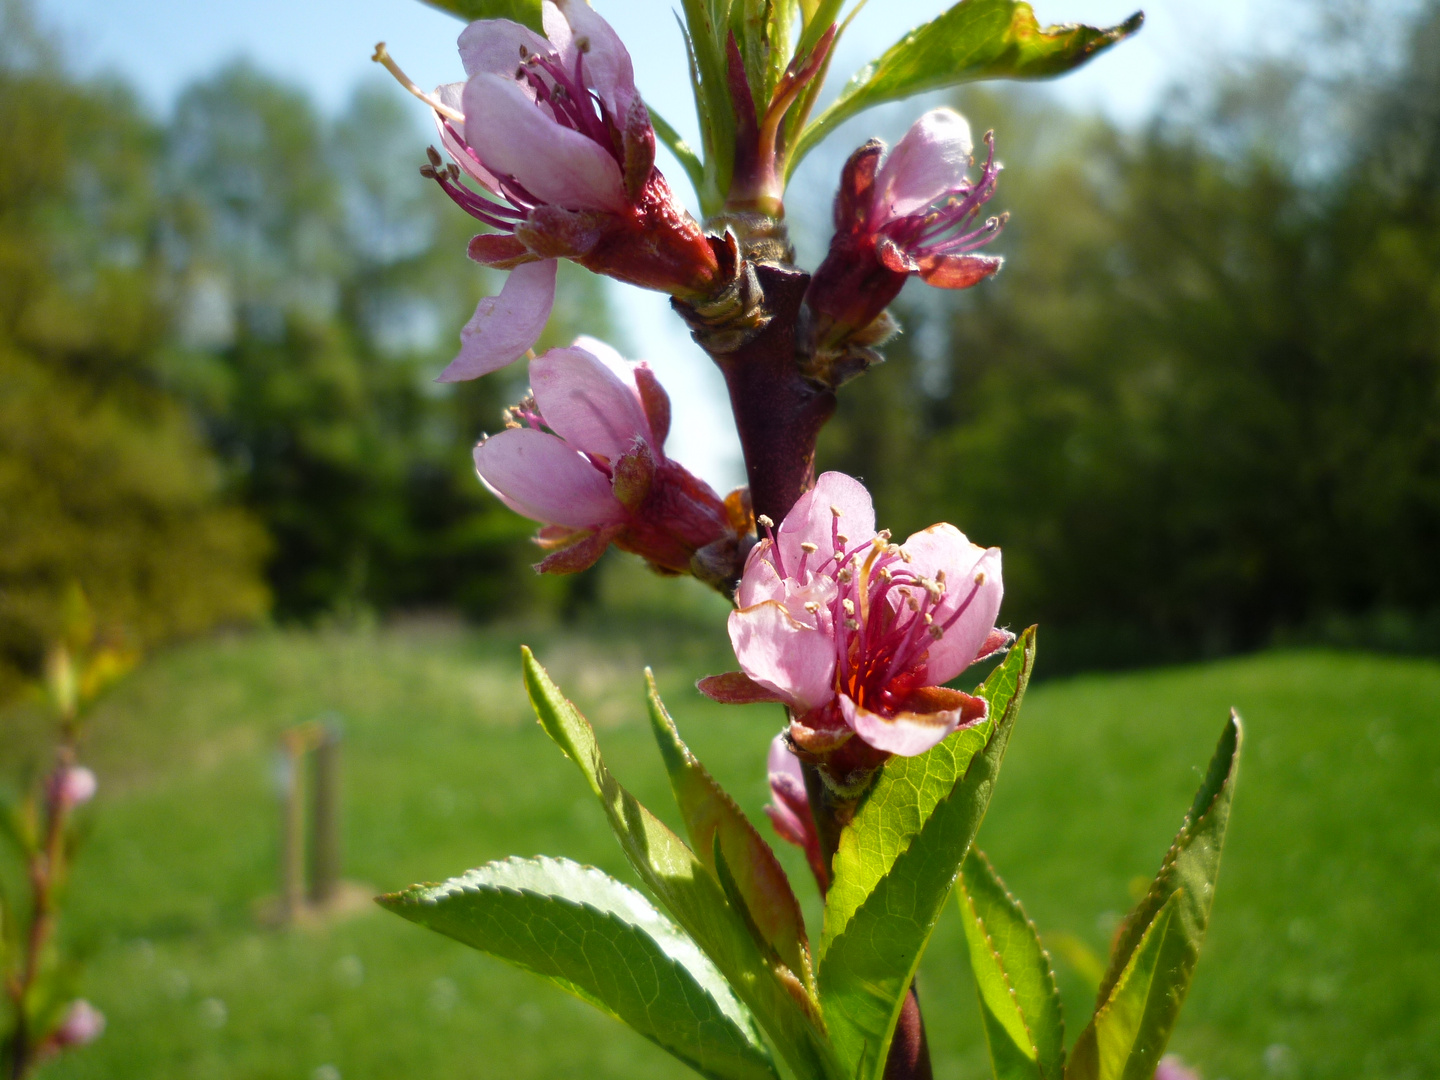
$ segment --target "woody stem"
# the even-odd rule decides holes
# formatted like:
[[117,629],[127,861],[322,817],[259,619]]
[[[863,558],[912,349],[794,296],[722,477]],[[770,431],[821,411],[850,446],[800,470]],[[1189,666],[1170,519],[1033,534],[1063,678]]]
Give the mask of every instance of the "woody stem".
[[711,354],[725,378],[744,457],[755,515],[766,515],[778,523],[813,481],[816,440],[823,425],[835,412],[834,392],[815,385],[801,375],[796,354],[797,323],[809,276],[792,268],[765,263],[755,266],[771,319],[759,333],[731,353]]

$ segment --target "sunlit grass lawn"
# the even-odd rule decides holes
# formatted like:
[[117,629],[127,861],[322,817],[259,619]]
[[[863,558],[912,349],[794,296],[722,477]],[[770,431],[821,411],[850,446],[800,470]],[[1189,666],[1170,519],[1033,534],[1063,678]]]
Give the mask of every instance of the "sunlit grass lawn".
[[[470,632],[438,625],[363,632],[267,632],[191,645],[153,659],[104,704],[88,754],[103,780],[66,934],[89,958],[83,989],[110,1017],[104,1039],[52,1068],[54,1078],[434,1078],[669,1077],[689,1074],[639,1037],[535,979],[377,910],[282,933],[257,924],[257,903],[276,888],[278,815],[273,777],[277,734],[332,710],[344,720],[346,875],[379,890],[447,876],[506,854],[562,853],[628,877],[601,816],[576,772],[533,722],[519,683],[517,642],[527,639],[598,728],[611,766],[645,803],[675,823],[640,701],[641,665],[649,661],[689,743],[756,818],[764,799],[763,750],[778,721],[772,707],[719,708],[693,692],[693,679],[726,663],[724,641],[681,630],[641,643],[624,629],[565,633]],[[1359,655],[1293,652],[1156,672],[1043,683],[1028,698],[981,842],[1044,933],[1071,935],[1097,953],[1168,845],[1232,703],[1246,716],[1248,738],[1211,934],[1173,1047],[1215,1077],[1420,1078],[1440,1073],[1440,665]],[[954,910],[942,919],[919,979],[940,1078],[981,1077],[989,1072]],[[1079,968],[1058,961],[1072,1039],[1088,1017],[1091,993]],[[799,861],[784,855],[806,896]]]

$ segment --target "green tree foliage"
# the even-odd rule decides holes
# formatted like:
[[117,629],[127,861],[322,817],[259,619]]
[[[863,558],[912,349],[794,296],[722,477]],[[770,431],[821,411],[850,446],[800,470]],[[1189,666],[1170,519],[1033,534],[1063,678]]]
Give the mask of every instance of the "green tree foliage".
[[[487,616],[564,591],[565,584],[537,579],[524,568],[538,556],[526,541],[534,526],[505,509],[476,482],[468,449],[482,431],[499,428],[501,409],[523,393],[523,371],[453,387],[437,388],[431,381],[457,347],[457,332],[481,295],[497,290],[502,280],[467,261],[463,250],[476,224],[415,172],[425,146],[416,106],[386,85],[362,87],[336,122],[323,122],[302,94],[238,64],[188,89],[168,131],[167,158],[178,197],[172,223],[181,270],[181,342],[167,369],[173,383],[199,411],[242,499],[266,521],[277,546],[269,574],[282,615],[309,615],[335,609],[445,603]],[[579,330],[604,334],[604,309],[596,279],[573,275],[545,344],[569,342]]]
[[1393,612],[1413,628],[1435,623],[1440,604],[1440,292],[1440,14],[1414,35],[1413,53],[1373,111],[1379,119],[1343,157],[1338,137],[1320,163],[1277,156],[1275,142],[1228,146],[1210,117],[1157,124],[1139,136],[1038,112],[1013,99],[967,98],[963,104],[980,130],[994,125],[1009,164],[995,204],[1015,215],[1000,245],[1010,262],[998,280],[956,298],[911,289],[900,308],[908,330],[860,394],[846,395],[822,456],[869,479],[886,520],[912,527],[952,519],[977,540],[1005,548],[1008,618],[1016,625],[1045,622],[1054,667],[1152,660],[1248,647],[1327,620]]
[[227,621],[251,619],[265,610],[269,596],[258,571],[267,541],[254,517],[223,502],[217,465],[186,411],[158,385],[152,361],[166,334],[162,245],[155,224],[159,201],[154,163],[160,135],[121,86],[67,84],[17,8],[0,10],[0,225],[0,698],[37,671],[44,649],[62,634],[64,599],[78,584],[90,599],[103,632],[139,646]]

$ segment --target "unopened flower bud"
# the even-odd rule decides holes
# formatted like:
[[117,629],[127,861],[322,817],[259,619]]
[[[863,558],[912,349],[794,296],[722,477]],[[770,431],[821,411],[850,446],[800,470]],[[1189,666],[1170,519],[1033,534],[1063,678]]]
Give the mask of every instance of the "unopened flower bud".
[[84,999],[76,999],[69,1007],[61,1023],[52,1036],[54,1043],[59,1047],[77,1047],[92,1043],[102,1035],[106,1026],[105,1015]]
[[54,779],[54,790],[57,800],[69,809],[86,803],[92,799],[96,793],[98,785],[97,779],[92,770],[83,766],[67,766],[57,773]]

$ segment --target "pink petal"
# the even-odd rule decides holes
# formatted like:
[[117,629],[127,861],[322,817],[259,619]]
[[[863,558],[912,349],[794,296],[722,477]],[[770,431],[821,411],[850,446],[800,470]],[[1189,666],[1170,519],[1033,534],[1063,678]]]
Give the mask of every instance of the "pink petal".
[[552,349],[529,364],[531,390],[546,424],[576,449],[604,456],[613,463],[629,450],[637,437],[649,443],[653,438],[631,373],[625,365],[618,371],[584,348]]
[[806,560],[807,568],[814,568],[835,554],[833,542],[835,517],[832,508],[840,510],[839,534],[847,538],[849,547],[868,540],[875,535],[875,520],[872,499],[863,484],[843,473],[828,472],[821,475],[812,489],[801,496],[787,515],[778,532],[778,544],[785,574],[794,576],[798,571],[803,553],[800,546],[804,542],[814,543],[818,550]]
[[770,539],[762,539],[749,551],[736,596],[736,603],[741,608],[746,608],[768,601],[784,602],[787,592],[785,582],[780,577],[766,553],[771,545]]
[[628,204],[618,163],[606,149],[579,132],[561,125],[527,97],[512,79],[483,72],[471,77],[464,90],[465,140],[497,175],[513,176],[527,191],[541,201],[572,210],[623,211]]
[[823,630],[807,626],[794,619],[780,603],[770,601],[731,612],[728,622],[730,639],[741,668],[757,683],[780,694],[799,712],[806,712],[828,701],[835,694],[831,685],[835,667],[834,644],[830,635]]
[[917,574],[934,579],[939,572],[944,571],[945,593],[933,612],[934,625],[943,627],[963,605],[965,610],[928,648],[925,677],[929,684],[942,684],[958,674],[978,658],[995,624],[1004,594],[999,548],[984,549],[972,543],[955,526],[941,523],[912,535],[901,546],[911,558],[910,568]]
[[767,753],[767,772],[772,778],[770,782],[773,790],[775,786],[774,777],[778,775],[790,776],[799,786],[799,791],[804,792],[804,775],[799,760],[790,749],[783,732],[774,737]]
[[547,55],[555,51],[551,43],[521,24],[506,19],[485,19],[470,23],[459,36],[458,43],[461,60],[467,75],[472,76],[482,72],[503,76],[513,81],[524,56],[536,53]]
[[986,708],[983,699],[941,688],[927,688],[932,690],[931,695],[916,695],[916,700],[907,703],[907,708],[890,717],[886,717],[859,706],[845,694],[838,695],[842,717],[861,739],[874,748],[902,756],[914,756],[929,750],[962,726],[974,725],[985,718]]
[[952,109],[938,107],[917,120],[887,158],[876,179],[871,229],[876,229],[887,221],[920,212],[963,184],[973,150],[968,122]]
[[[498,178],[480,162],[477,156],[461,138],[455,122],[436,112],[434,116],[441,143],[446,152],[469,178],[491,194],[498,194],[500,190]],[[442,85],[436,88],[435,94],[443,104],[458,111],[463,111],[463,92],[465,83],[458,82]]]
[[482,482],[512,509],[533,520],[580,529],[622,522],[626,515],[611,492],[609,479],[586,459],[555,435],[527,428],[506,429],[475,447],[474,461]]
[[625,47],[608,23],[583,0],[546,0],[542,7],[542,19],[547,35],[560,53],[566,71],[574,70],[577,40],[586,42],[583,64],[585,83],[596,91],[617,124],[623,124],[632,102],[637,96],[631,58]]
[[520,265],[514,268],[497,296],[484,298],[478,303],[475,313],[461,331],[461,351],[438,378],[438,382],[455,382],[476,378],[504,367],[526,353],[542,333],[554,302],[557,264],[553,259]]

